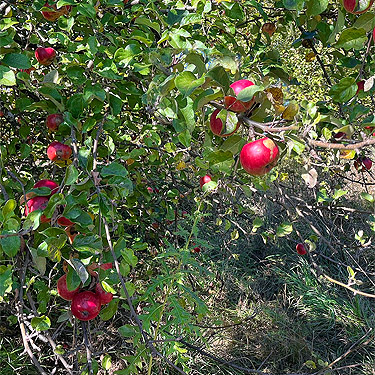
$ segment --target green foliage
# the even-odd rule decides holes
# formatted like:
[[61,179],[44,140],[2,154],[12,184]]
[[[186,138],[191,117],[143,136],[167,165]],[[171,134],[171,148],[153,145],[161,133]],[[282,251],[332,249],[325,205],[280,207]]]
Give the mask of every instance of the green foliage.
[[[372,144],[375,64],[373,34],[375,16],[373,8],[361,15],[347,14],[337,2],[325,0],[282,0],[275,3],[195,0],[189,3],[162,1],[123,2],[119,0],[84,1],[58,0],[56,7],[72,6],[54,21],[47,21],[41,13],[50,9],[40,0],[5,4],[0,22],[0,271],[0,300],[5,306],[23,289],[27,295],[21,303],[30,304],[30,330],[47,331],[70,317],[57,311],[69,309],[69,302],[54,298],[57,279],[66,271],[68,289],[93,290],[98,282],[116,297],[101,310],[98,320],[122,323],[114,331],[130,345],[123,358],[126,364],[117,374],[153,373],[155,360],[148,344],[152,340],[160,354],[188,373],[197,368],[178,337],[206,343],[199,323],[216,319],[205,283],[224,268],[244,259],[244,251],[230,251],[246,238],[252,271],[257,274],[256,256],[268,261],[273,274],[288,285],[291,298],[302,301],[300,311],[315,322],[321,317],[358,331],[369,318],[364,307],[347,296],[331,296],[317,275],[325,273],[312,251],[337,240],[333,233],[359,209],[362,224],[344,238],[360,247],[371,241],[375,227],[373,213],[374,191],[369,191],[365,181],[373,176],[371,171],[352,169],[351,159],[374,154],[364,146]],[[259,136],[270,136],[280,149],[280,163],[264,177],[249,176],[241,167],[239,155],[244,144]],[[251,237],[274,250],[300,240],[310,245],[308,255],[290,270],[286,264],[277,268],[274,263],[286,261],[283,254],[256,254],[257,243],[249,241]],[[245,77],[257,83],[236,95],[239,101],[255,103],[246,113],[235,113],[222,105],[225,95],[235,95],[230,84]],[[72,148],[72,158],[51,163],[45,152],[52,141],[62,142]],[[228,134],[240,126],[234,135],[222,139],[209,131],[209,118],[215,107]],[[311,356],[294,362],[293,373],[303,365],[311,370],[326,366],[327,357]],[[58,55],[51,65],[43,65],[35,58],[36,47],[53,47]],[[354,200],[347,180],[360,186],[361,206],[339,211],[342,204]],[[49,198],[48,204],[25,216],[25,202],[36,196]],[[94,369],[110,370],[115,359],[108,354],[91,362]],[[48,114],[61,113],[64,119],[56,131],[49,131],[45,123]],[[313,224],[306,213],[340,211],[339,216],[328,224],[323,214]],[[47,187],[33,188],[36,181],[51,179],[60,185],[57,192]],[[356,263],[351,270],[360,268],[357,255],[350,253],[337,264]],[[267,319],[281,321],[285,316],[263,306]],[[303,197],[289,196],[290,187],[304,186]],[[89,270],[93,264],[116,263],[115,268]],[[209,172],[214,179],[200,188],[199,178]],[[338,144],[360,144],[354,151],[339,150]],[[288,214],[268,215],[278,203]],[[79,353],[79,366],[87,373],[85,354]],[[359,288],[363,285],[351,273],[349,282]],[[281,332],[276,332],[274,342],[280,342]],[[231,306],[231,296],[222,297]],[[230,253],[222,259],[221,250]],[[322,259],[335,257],[336,251]]]

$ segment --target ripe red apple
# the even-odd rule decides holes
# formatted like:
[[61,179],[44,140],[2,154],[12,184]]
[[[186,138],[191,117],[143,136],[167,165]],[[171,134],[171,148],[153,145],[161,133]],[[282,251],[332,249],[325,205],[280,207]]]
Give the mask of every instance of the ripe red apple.
[[52,63],[56,56],[56,52],[53,48],[49,47],[45,48],[41,47],[38,47],[35,52],[35,56],[38,62],[42,65],[48,66],[48,65],[52,64]]
[[151,194],[155,191],[154,190],[152,187],[147,187],[148,192]]
[[52,131],[57,131],[60,124],[64,121],[63,116],[62,114],[51,114],[47,116],[46,123],[47,128],[48,128]]
[[266,137],[246,144],[242,149],[240,153],[240,160],[241,164],[245,171],[252,175],[257,176],[261,176],[267,174],[277,163],[279,156],[279,150],[277,145],[270,139]]
[[194,253],[200,253],[201,252],[201,248],[199,247],[194,247],[193,250]]
[[369,10],[372,5],[374,2],[374,0],[343,0],[343,5],[346,11],[353,14],[360,14],[364,13]]
[[[25,217],[26,216],[30,213],[38,209],[43,210],[47,207],[49,198],[45,196],[37,196],[32,198],[27,201],[24,213]],[[44,215],[42,215],[40,219],[41,223],[49,222],[51,219],[48,218]]]
[[99,281],[96,285],[95,292],[96,295],[99,296],[101,304],[102,305],[108,304],[113,298],[113,294],[104,290],[101,285]]
[[68,160],[72,154],[72,150],[70,146],[64,144],[56,141],[54,141],[48,146],[47,150],[47,154],[48,158],[52,161],[64,160]]
[[80,286],[73,290],[72,291],[68,289],[66,280],[67,278],[67,274],[65,274],[61,277],[60,277],[57,283],[57,289],[59,296],[66,300],[72,300],[75,294],[80,290]]
[[[247,111],[253,104],[255,100],[254,98],[247,102],[243,102],[236,99],[236,97],[232,96],[225,96],[224,99],[224,104],[226,108],[239,113]],[[244,79],[235,82],[230,85],[230,86],[233,90],[236,96],[244,89],[253,85],[255,84],[252,81]]]
[[304,244],[302,243],[298,243],[296,246],[296,250],[299,255],[303,255],[307,254],[307,251]]
[[200,187],[202,188],[204,184],[208,183],[208,182],[212,181],[212,177],[211,176],[207,174],[207,175],[201,177],[199,181],[200,183]]
[[79,293],[75,294],[72,300],[71,309],[72,314],[80,320],[84,321],[88,321],[94,319],[99,313],[101,308],[101,304],[99,296],[94,293],[90,291],[84,291]]
[[49,21],[54,21],[58,19],[61,15],[65,14],[69,14],[71,7],[70,5],[66,5],[58,9],[57,8],[56,4],[50,5],[46,2],[43,7],[47,7],[51,9],[51,11],[43,11],[41,12],[44,18]]
[[226,127],[222,125],[224,124],[220,118],[217,118],[217,116],[220,111],[220,109],[216,109],[211,115],[210,120],[210,128],[213,134],[214,134],[220,137],[224,137],[229,136],[236,132],[237,131],[239,126],[240,126],[240,122],[238,122],[234,130],[229,132],[226,131]]
[[50,197],[58,191],[59,185],[55,182],[51,180],[45,179],[37,182],[33,187],[34,188],[47,187],[51,189],[51,193],[48,197],[48,198]]
[[366,157],[358,157],[354,162],[354,166],[356,169],[357,170],[361,170],[365,169],[370,170],[372,166],[372,161],[370,158]]

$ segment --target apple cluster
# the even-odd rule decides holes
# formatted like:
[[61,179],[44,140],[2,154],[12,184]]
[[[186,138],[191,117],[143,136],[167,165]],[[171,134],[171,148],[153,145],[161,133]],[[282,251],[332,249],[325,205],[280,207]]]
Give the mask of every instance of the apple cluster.
[[[38,210],[43,210],[47,207],[50,197],[58,192],[59,188],[58,184],[51,180],[45,179],[41,180],[34,184],[33,189],[45,187],[49,188],[52,192],[47,196],[39,196],[32,192],[26,194],[27,201],[24,213],[25,216],[29,215],[32,212]],[[57,219],[57,223],[62,226],[71,226],[75,224],[68,219],[62,216]],[[42,215],[40,220],[43,224],[52,221],[44,215]]]
[[[67,273],[60,277],[57,283],[57,290],[60,297],[68,301],[71,301],[71,313],[77,318],[82,321],[88,321],[94,319],[99,314],[102,305],[108,304],[113,298],[113,294],[104,290],[101,285],[98,279],[98,272],[90,272],[91,276],[95,282],[95,288],[93,291],[89,290],[84,290],[79,286],[73,290],[69,290],[67,284]],[[112,268],[112,263],[105,263],[100,266],[100,269],[107,270]]]
[[[276,165],[279,157],[279,149],[276,143],[268,137],[265,137],[248,143],[241,149],[240,156],[240,163],[244,170],[251,175],[256,176],[262,176],[270,172],[272,168]],[[226,95],[224,98],[224,105],[225,109],[236,113],[243,113],[251,109],[255,102],[254,96],[251,100],[245,102],[237,99],[238,94],[243,90],[254,85],[252,81],[245,79],[241,79],[231,84],[230,87],[235,95]],[[211,114],[210,121],[210,128],[213,134],[220,137],[227,137],[235,133],[238,129],[240,125],[239,120],[234,128],[228,129],[227,125],[220,117],[221,110],[217,109]],[[200,184],[201,188],[213,178],[208,174],[200,178]],[[272,29],[272,35],[275,29]]]

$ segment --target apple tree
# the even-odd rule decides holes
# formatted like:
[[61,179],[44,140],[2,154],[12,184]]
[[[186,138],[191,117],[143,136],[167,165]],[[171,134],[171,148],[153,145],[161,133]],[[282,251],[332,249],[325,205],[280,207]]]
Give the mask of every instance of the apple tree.
[[[372,149],[375,124],[374,102],[375,54],[375,12],[372,1],[284,0],[275,2],[194,0],[190,2],[106,0],[12,1],[0,2],[0,295],[1,303],[20,328],[26,352],[41,375],[49,372],[51,367],[35,349],[31,334],[57,359],[57,367],[69,374],[98,372],[99,365],[107,370],[109,358],[99,363],[94,349],[97,336],[92,327],[115,326],[117,341],[129,343],[122,358],[126,364],[117,374],[152,374],[156,362],[176,373],[189,373],[195,366],[187,350],[201,351],[193,342],[205,342],[199,324],[216,318],[205,302],[206,280],[215,276],[203,266],[202,249],[212,249],[213,232],[233,243],[240,237],[259,236],[265,244],[289,240],[308,264],[332,285],[373,298],[371,288],[358,289],[325,273],[323,261],[330,261],[318,255],[322,242],[335,254],[338,249],[326,226],[319,228],[308,218],[316,210],[341,211],[348,191],[324,183],[325,174],[351,180],[360,185],[366,228],[354,238],[362,244],[373,237],[375,218],[372,214],[374,198],[365,181],[372,179]],[[262,201],[283,209],[283,219],[275,227],[251,208]],[[300,201],[290,195],[288,188],[297,182],[305,195]],[[345,207],[348,221],[354,207]]]

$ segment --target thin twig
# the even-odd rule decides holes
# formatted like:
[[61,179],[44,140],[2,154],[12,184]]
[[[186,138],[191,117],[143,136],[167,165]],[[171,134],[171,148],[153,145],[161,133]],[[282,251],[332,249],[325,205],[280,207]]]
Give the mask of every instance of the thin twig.
[[22,337],[24,347],[27,353],[37,369],[41,375],[48,375],[43,369],[31,350],[28,342],[27,335],[25,327],[23,309],[23,296],[24,292],[23,291],[26,274],[26,270],[29,259],[29,255],[28,252],[24,261],[24,265],[20,272],[20,285],[18,289],[16,289],[16,294],[18,294],[18,300],[16,304],[17,317],[18,319]]

